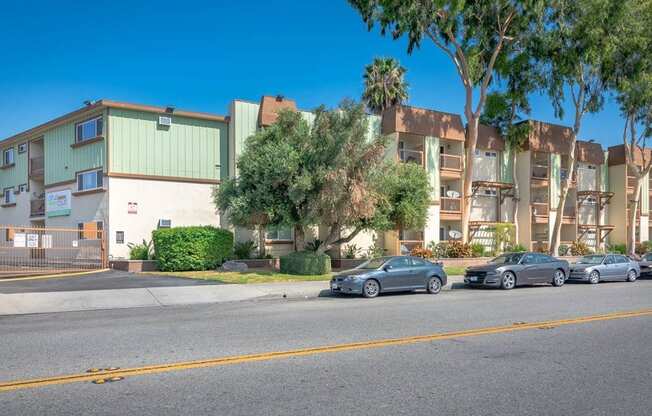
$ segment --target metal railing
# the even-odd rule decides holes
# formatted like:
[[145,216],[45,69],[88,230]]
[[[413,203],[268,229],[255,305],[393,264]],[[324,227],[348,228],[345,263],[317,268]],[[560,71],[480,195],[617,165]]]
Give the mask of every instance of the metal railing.
[[461,198],[440,197],[441,205],[441,212],[457,213],[461,213],[462,209],[461,208],[462,202]]
[[548,216],[549,214],[549,207],[548,203],[543,202],[533,202],[531,203],[532,209],[532,215],[539,216]]
[[44,157],[36,157],[30,159],[29,168],[29,175],[32,177],[42,177],[44,174]]
[[415,163],[419,164],[423,166],[424,164],[424,152],[415,150],[404,149],[400,149],[398,152],[400,161],[407,163]]
[[636,186],[637,179],[636,178],[632,176],[628,176],[627,179],[627,187],[633,190]]
[[443,152],[440,156],[440,169],[455,170],[462,171],[462,157],[458,155],[445,154]]
[[0,278],[20,276],[94,270],[106,268],[108,264],[104,231],[100,229],[85,230],[81,229],[30,227],[10,225],[0,225]]
[[44,216],[45,214],[45,201],[44,197],[39,199],[34,199],[30,201],[30,217],[35,217]]

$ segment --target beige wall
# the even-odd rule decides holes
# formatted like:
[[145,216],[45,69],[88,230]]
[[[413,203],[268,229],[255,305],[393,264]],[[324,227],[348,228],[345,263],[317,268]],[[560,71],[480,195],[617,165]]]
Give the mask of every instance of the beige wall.
[[530,225],[531,221],[530,214],[530,151],[526,151],[516,154],[516,168],[519,185],[519,210],[518,214],[519,228],[518,242],[525,245],[528,245],[532,238],[532,232]]
[[[211,200],[212,185],[176,182],[133,179],[109,178],[109,201],[110,223],[107,228],[109,239],[109,255],[115,257],[128,257],[129,253],[127,243],[140,243],[143,239],[152,240],[151,232],[157,228],[159,219],[170,219],[173,227],[197,225],[207,225],[220,226],[220,219]],[[125,244],[116,243],[116,231],[125,231]],[[128,202],[137,202],[137,214],[128,214]]]
[[608,220],[609,224],[616,226],[609,237],[610,243],[626,243],[626,211],[627,205],[626,182],[626,172],[625,165],[609,166],[609,191],[614,192],[614,197],[611,199]]

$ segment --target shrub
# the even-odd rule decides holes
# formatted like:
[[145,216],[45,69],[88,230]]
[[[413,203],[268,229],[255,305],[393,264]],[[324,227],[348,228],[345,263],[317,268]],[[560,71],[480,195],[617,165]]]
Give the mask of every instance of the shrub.
[[485,246],[479,243],[473,243],[475,244],[471,244],[471,249],[473,258],[474,257],[481,257],[485,255]]
[[294,252],[280,258],[280,269],[281,273],[297,275],[321,275],[331,273],[331,260],[329,256],[325,254],[318,254],[314,252],[306,251],[302,251],[300,252]]
[[436,243],[432,241],[428,244],[428,248],[432,251],[434,259],[435,258],[445,258],[447,257],[446,246],[444,243]]
[[383,246],[379,245],[375,242],[374,244],[367,249],[366,256],[368,258],[376,258],[381,257],[385,254],[385,250]]
[[591,249],[589,248],[587,244],[579,240],[578,240],[574,242],[573,242],[570,247],[570,252],[572,256],[583,256],[591,253]]
[[344,247],[344,252],[343,254],[345,259],[354,259],[358,257],[362,250],[355,244],[349,244]]
[[153,247],[153,242],[143,239],[141,244],[128,243],[129,253],[131,260],[149,260],[154,258]]
[[418,246],[411,250],[410,254],[411,256],[420,257],[425,259],[429,259],[433,258],[433,254],[432,250]]
[[626,244],[614,244],[609,247],[609,251],[614,253],[621,254],[626,254],[627,250]]
[[647,254],[648,252],[652,251],[652,242],[650,241],[645,241],[643,242],[642,242],[636,247],[635,252],[636,254],[641,255]]
[[506,251],[509,252],[523,252],[527,251],[526,247],[524,245],[520,244],[518,244],[508,247]]
[[563,256],[567,255],[570,249],[570,247],[569,246],[564,244],[560,244],[559,249],[559,255]]
[[195,226],[191,227],[179,227],[155,230],[153,234],[153,241],[160,271],[192,271],[213,269],[222,264],[225,259],[232,255],[233,249],[233,235],[230,231],[210,226]]
[[468,243],[464,243],[460,241],[452,241],[446,244],[446,257],[451,258],[457,258],[472,257],[472,251],[471,247]]
[[257,247],[256,243],[250,240],[242,242],[236,242],[234,245],[233,252],[235,259],[249,259],[253,258],[253,254]]
[[316,239],[312,241],[305,244],[305,251],[314,252],[315,252],[323,245],[323,241],[318,239]]

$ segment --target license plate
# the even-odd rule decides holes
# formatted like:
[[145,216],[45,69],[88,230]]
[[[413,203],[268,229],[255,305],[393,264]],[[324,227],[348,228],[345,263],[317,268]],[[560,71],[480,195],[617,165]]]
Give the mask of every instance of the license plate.
[[334,289],[338,289],[338,284],[336,283],[332,283],[331,288]]
[[477,282],[477,277],[473,276],[474,277],[471,277],[468,279],[472,282]]

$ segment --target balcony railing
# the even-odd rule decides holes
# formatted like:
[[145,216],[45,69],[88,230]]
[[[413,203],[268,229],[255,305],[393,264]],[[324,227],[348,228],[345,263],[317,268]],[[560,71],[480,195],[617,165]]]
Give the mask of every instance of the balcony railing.
[[462,157],[457,155],[445,154],[441,153],[440,156],[440,169],[444,169],[462,171]]
[[533,165],[532,168],[531,174],[532,178],[539,179],[548,179],[548,166],[540,165]]
[[575,218],[576,216],[576,210],[574,206],[566,206],[568,207],[564,207],[563,213],[563,217],[568,217]]
[[549,207],[548,203],[544,202],[533,202],[531,203],[532,209],[532,214],[536,216],[548,216],[549,214]]
[[636,186],[637,179],[635,177],[629,176],[627,178],[627,187],[632,189],[633,190]]
[[424,151],[409,150],[405,149],[400,149],[398,152],[400,161],[407,163],[415,163],[419,164],[423,166],[424,164]]
[[30,201],[30,217],[35,217],[44,216],[45,214],[45,199],[34,199]]
[[461,198],[457,198],[441,197],[441,211],[444,212],[457,213],[461,213]]
[[44,159],[45,158],[41,157],[30,158],[29,169],[29,173],[31,177],[42,177],[44,174]]

